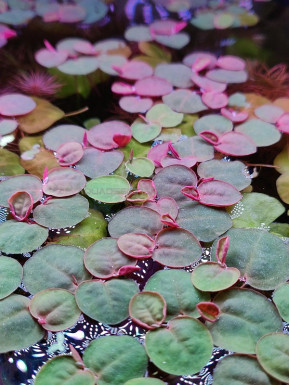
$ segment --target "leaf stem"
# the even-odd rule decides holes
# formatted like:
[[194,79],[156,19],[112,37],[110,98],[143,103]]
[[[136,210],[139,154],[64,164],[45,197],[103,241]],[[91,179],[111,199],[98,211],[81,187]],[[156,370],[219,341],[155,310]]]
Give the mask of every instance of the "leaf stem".
[[68,117],[77,115],[85,112],[89,110],[89,109],[87,106],[83,108],[69,113],[65,114],[65,117]]

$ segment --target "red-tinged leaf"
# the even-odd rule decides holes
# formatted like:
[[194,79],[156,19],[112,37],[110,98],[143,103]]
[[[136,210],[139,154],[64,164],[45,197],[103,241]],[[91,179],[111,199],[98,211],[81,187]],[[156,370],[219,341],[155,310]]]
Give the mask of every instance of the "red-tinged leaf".
[[218,58],[217,62],[217,66],[219,67],[227,70],[238,71],[244,70],[246,66],[246,64],[245,60],[244,60],[239,57],[228,55],[226,56],[222,56]]
[[120,251],[129,256],[137,259],[150,258],[155,246],[155,242],[152,238],[147,235],[143,233],[128,233],[123,235],[118,239],[117,244]]
[[43,179],[43,184],[44,186],[47,182],[48,178],[48,169],[46,166],[43,173],[42,181]]
[[172,20],[166,19],[168,20],[159,20],[154,22],[150,24],[150,32],[152,36],[158,35],[162,35],[169,36],[176,34],[180,31],[186,27],[187,23],[184,21],[178,21]]
[[223,207],[232,205],[238,202],[242,198],[242,194],[233,186],[227,182],[215,180],[208,180],[200,183],[197,189],[199,196],[199,203],[210,206]]
[[169,142],[168,147],[168,151],[170,151],[171,155],[177,159],[180,159],[179,153],[176,151],[174,147],[173,147],[171,142]]
[[131,84],[126,83],[122,82],[114,82],[112,85],[111,89],[113,93],[124,95],[130,95],[135,93],[134,88]]
[[192,65],[192,71],[195,72],[199,72],[203,70],[208,67],[211,63],[211,59],[205,56],[203,57],[201,56],[197,58]]
[[220,314],[220,310],[218,306],[215,304],[211,302],[201,302],[196,305],[196,308],[199,313],[203,319],[210,322],[216,322]]
[[281,132],[289,134],[289,115],[290,114],[286,113],[279,118],[276,124],[276,126]]
[[56,152],[56,156],[60,165],[62,166],[66,166],[73,165],[80,161],[83,156],[84,152],[83,147],[80,143],[74,142],[68,142],[59,146],[59,147]]
[[145,78],[153,75],[153,68],[148,64],[144,62],[135,60],[137,61],[130,61],[126,63],[120,67],[113,66],[113,70],[114,69],[118,72],[121,77],[130,80],[137,80]]
[[82,145],[85,150],[88,146],[87,132],[85,132],[83,138]]
[[138,96],[132,96],[128,95],[130,96],[123,96],[119,101],[119,106],[125,111],[132,113],[144,113],[148,111],[152,106],[153,102],[151,98],[142,98]]
[[128,275],[132,273],[140,270],[141,268],[139,266],[125,265],[127,266],[123,266],[119,269],[118,274],[118,276]]
[[173,228],[177,228],[180,227],[177,222],[173,219],[169,213],[166,213],[161,216],[161,222],[166,225]]
[[225,107],[228,103],[228,98],[226,94],[225,93],[211,92],[205,92],[204,94],[203,92],[202,99],[203,103],[207,105],[209,108],[214,109],[219,109]]
[[193,200],[197,201],[201,200],[200,199],[199,193],[197,188],[192,186],[186,186],[182,188],[181,192],[187,197]]
[[157,97],[163,96],[169,94],[173,89],[172,85],[166,80],[155,76],[152,76],[147,78],[139,80],[135,83],[135,89],[136,93],[140,96]]
[[[119,146],[115,140],[120,141],[125,141],[129,139],[127,138],[132,136],[132,131],[130,126],[125,123],[121,121],[114,120],[110,121],[96,125],[89,130],[87,134],[89,143],[94,147],[101,150],[110,150]],[[121,137],[120,135],[124,135],[126,138]]]
[[74,45],[74,47],[73,47],[76,51],[85,55],[98,55],[100,52],[96,50],[92,44],[90,42],[86,41],[77,41]]
[[169,142],[164,142],[164,143],[157,145],[153,147],[149,150],[147,154],[147,158],[148,158],[154,162],[156,166],[160,167],[162,158],[167,155],[168,151],[168,146]]
[[208,92],[224,92],[227,86],[225,83],[220,83],[204,77],[197,75],[199,74],[193,73],[191,77],[191,80],[197,85],[205,91]]
[[229,245],[229,237],[227,236],[228,237],[223,237],[218,240],[216,252],[216,256],[218,261],[223,265],[225,265],[226,256],[228,251]]
[[129,143],[131,139],[131,135],[126,135],[119,133],[115,134],[114,133],[113,138],[114,142],[120,147],[124,147],[125,146]]
[[232,122],[237,123],[245,121],[248,117],[248,113],[246,111],[242,112],[238,112],[232,109],[221,108],[221,114],[225,117],[232,121]]
[[239,132],[231,131],[232,132],[227,132],[220,136],[220,143],[214,146],[216,150],[222,153],[227,155],[240,156],[244,156],[252,154],[256,152],[257,150],[255,142],[251,138],[246,135]]
[[15,219],[19,221],[23,221],[27,219],[31,212],[33,207],[33,200],[32,195],[27,192],[23,191],[19,191],[13,194],[12,194],[8,200],[9,206],[11,213]]
[[80,355],[74,347],[70,344],[69,343],[69,348],[72,356],[76,363],[80,365],[84,368],[85,367],[82,359]]
[[161,162],[161,166],[164,167],[170,166],[173,165],[181,165],[191,168],[197,163],[197,158],[192,156],[184,157],[180,159],[175,158],[170,156],[166,156],[162,158]]
[[157,192],[156,193],[156,188],[154,182],[150,179],[140,179],[137,185],[137,189],[147,193],[150,200],[151,198],[151,200],[155,199]]
[[219,144],[220,142],[220,140],[217,134],[206,130],[207,131],[203,131],[198,135],[200,136],[209,143],[215,146]]
[[149,199],[149,197],[147,193],[141,190],[136,190],[127,195],[126,200],[129,202],[133,203],[137,203],[141,204],[147,202]]

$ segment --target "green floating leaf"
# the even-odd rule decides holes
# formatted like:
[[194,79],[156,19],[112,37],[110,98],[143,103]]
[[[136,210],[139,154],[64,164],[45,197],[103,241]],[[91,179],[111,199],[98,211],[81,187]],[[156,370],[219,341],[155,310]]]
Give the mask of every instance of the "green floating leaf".
[[115,203],[122,202],[126,200],[126,196],[130,190],[130,185],[128,181],[124,178],[120,176],[116,175],[110,175],[106,176],[101,176],[91,180],[86,184],[85,191],[87,195],[95,200],[106,203]]
[[104,218],[103,214],[98,211],[93,209],[89,209],[89,216],[82,221],[73,228],[71,228],[69,234],[65,233],[61,235],[56,236],[51,243],[59,243],[64,245],[68,245],[77,246],[85,249],[89,246],[94,242],[102,238],[107,235],[107,222]]
[[8,176],[17,175],[23,173],[24,173],[24,169],[20,164],[20,159],[18,155],[14,153],[3,148],[0,148],[0,176]]
[[0,250],[5,253],[10,254],[20,254],[33,251],[42,245],[46,240],[48,236],[48,230],[36,224],[30,224],[23,222],[18,222],[14,220],[9,220],[0,225]]
[[171,55],[170,51],[159,45],[154,43],[144,42],[145,41],[138,43],[138,47],[140,51],[144,54],[148,55],[149,57],[159,59],[163,61],[164,62],[170,62],[171,60]]
[[214,177],[215,179],[223,181],[231,184],[235,187],[240,191],[248,187],[251,183],[251,179],[247,177],[245,171],[246,167],[245,164],[239,161],[235,161],[227,162],[222,160],[218,160],[214,159],[206,162],[200,163],[198,167],[197,172],[201,178],[207,178]]
[[81,314],[81,312],[77,306],[74,295],[68,291],[63,289],[47,289],[39,292],[32,298],[29,307],[30,312],[44,329],[55,332],[62,331],[71,327],[77,322]]
[[182,270],[170,269],[172,270],[164,270],[156,272],[153,276],[150,277],[145,286],[145,290],[157,292],[165,299],[167,306],[167,320],[179,315],[186,315],[194,317],[199,317],[199,313],[196,309],[196,305],[200,302],[209,301],[210,297],[208,293],[201,292],[194,287],[191,282],[190,274]]
[[129,266],[133,266],[136,264],[136,260],[127,256],[120,251],[117,245],[117,240],[113,238],[104,238],[92,244],[86,251],[84,257],[84,263],[88,271],[94,276],[101,279],[106,279],[110,278],[114,276],[118,276],[120,268]]
[[282,321],[275,307],[266,297],[259,293],[248,289],[239,289],[235,288],[224,291],[220,293],[215,297],[213,302],[220,308],[221,313],[218,320],[214,323],[206,323],[213,337],[214,344],[223,348],[236,352],[250,354],[255,353],[256,344],[259,338],[268,333],[276,331],[282,331]]
[[188,44],[190,40],[190,36],[187,33],[183,32],[182,33],[178,33],[173,35],[168,36],[164,35],[156,35],[155,38],[156,41],[161,44],[174,49],[181,49]]
[[156,378],[152,378],[146,377],[144,378],[135,378],[126,382],[124,385],[164,385],[166,384],[162,381]]
[[210,242],[214,240],[232,227],[232,221],[229,215],[224,209],[219,209],[208,206],[202,205],[195,202],[191,202],[189,201],[181,207],[177,218],[177,222],[182,228],[186,229],[191,232],[201,241],[206,242]]
[[52,104],[48,101],[44,99],[33,97],[33,99],[36,103],[36,106],[34,110],[28,114],[20,117],[17,120],[19,124],[19,128],[26,133],[30,134],[34,134],[43,131],[48,128],[57,121],[64,117],[65,113],[60,109]]
[[[25,191],[29,193],[32,197],[34,203],[40,200],[43,196],[42,189],[42,184],[41,180],[37,177],[32,175],[17,175],[6,179],[0,183],[0,206],[9,207],[8,198],[9,200],[10,196],[19,191]],[[22,190],[24,186],[25,190]]]
[[15,350],[18,350],[29,347],[42,339],[44,335],[44,331],[32,317],[28,309],[30,300],[28,298],[21,295],[16,295],[14,294],[0,301],[0,353],[4,353]]
[[202,30],[209,30],[214,29],[214,14],[215,13],[206,11],[206,12],[201,13],[201,12],[197,14],[194,18],[191,19],[191,24],[198,28]]
[[163,227],[160,214],[153,210],[149,208],[145,207],[127,207],[127,208],[120,210],[112,219],[109,223],[108,228],[111,237],[118,238],[124,234],[133,232],[144,233],[149,235],[154,235],[158,233]]
[[217,263],[211,262],[207,262],[199,265],[195,268],[192,274],[192,282],[194,286],[198,289],[202,291],[209,292],[214,292],[224,290],[234,285],[238,280],[240,276],[239,270],[235,268],[224,267]]
[[142,177],[151,177],[154,171],[155,167],[154,163],[151,160],[147,158],[134,158],[130,161],[129,159],[125,164],[125,165],[128,171],[129,171],[133,174]]
[[163,265],[170,267],[182,267],[190,265],[196,261],[201,257],[202,250],[200,245],[198,241],[192,233],[186,230],[179,228],[173,229],[165,229],[159,232],[155,240],[156,246],[154,250],[152,255],[153,259]]
[[289,204],[289,176],[287,173],[283,173],[285,174],[280,175],[276,182],[277,191],[282,201],[288,204]]
[[215,133],[219,135],[224,133],[227,132],[232,131],[233,127],[233,122],[221,115],[215,114],[209,114],[211,115],[202,116],[204,117],[200,118],[194,122],[194,129],[197,135],[201,133],[203,131],[209,131]]
[[166,315],[166,303],[163,297],[159,293],[155,292],[148,291],[144,291],[134,295],[131,299],[129,305],[129,314],[132,319],[141,326],[149,329],[153,329],[160,326],[165,319]]
[[[78,288],[76,292],[76,300],[81,311],[91,318],[100,322],[112,325],[118,324],[129,316],[128,308],[131,297],[138,292],[138,288],[135,282],[131,280],[121,279],[115,279],[104,282],[95,280],[83,282]],[[119,296],[121,292],[123,296]]]
[[178,203],[179,207],[188,202],[188,198],[187,198],[182,194],[181,190],[184,186],[189,185],[195,186],[197,183],[197,178],[195,173],[191,170],[184,166],[174,165],[163,168],[153,179],[154,183],[156,187],[158,197],[170,197],[174,199]]
[[130,336],[105,336],[92,341],[86,349],[83,356],[84,364],[96,374],[98,379],[98,385],[120,385],[133,378],[137,377],[144,376],[147,366],[147,357],[143,346],[139,342],[139,341]]
[[0,259],[0,300],[6,297],[15,291],[21,282],[23,272],[21,264],[16,260],[12,258],[1,256]]
[[161,127],[174,127],[181,123],[183,118],[183,114],[177,113],[175,112],[169,107],[165,104],[155,104],[146,114],[146,119],[151,122],[156,124],[160,124]]
[[[238,217],[233,219],[233,227],[238,228],[255,228],[263,226],[267,226],[285,212],[284,206],[276,199],[265,194],[252,192],[253,193],[245,193],[242,199],[239,203],[242,208],[242,213]],[[231,209],[235,208],[233,206]],[[267,210],[264,209],[267,207]]]
[[287,383],[289,382],[289,336],[285,334],[281,333],[272,333],[262,337],[257,343],[256,349],[257,359],[259,363],[265,371],[265,372],[279,381]]
[[87,199],[79,195],[74,195],[76,196],[71,197],[56,199],[50,199],[44,204],[37,206],[34,210],[33,217],[36,222],[42,226],[55,229],[64,228],[72,226],[77,224],[83,220],[88,214],[89,203]]
[[289,323],[289,283],[284,283],[278,288],[274,291],[273,296],[273,301],[278,309],[279,313],[283,320],[284,320]]
[[289,146],[290,145],[286,144],[281,152],[275,157],[274,161],[274,165],[277,166],[277,171],[281,174],[288,173],[289,171]]
[[269,231],[273,234],[280,237],[284,237],[289,238],[289,224],[287,223],[278,223],[274,222],[276,223],[272,223],[269,225],[270,229]]
[[41,367],[40,371],[38,372],[34,382],[37,385],[51,385],[52,383],[55,385],[62,385],[65,381],[71,385],[95,385],[95,378],[92,372],[86,369],[86,370],[81,369],[72,356],[60,356],[54,357]]
[[240,125],[235,127],[235,131],[242,133],[250,137],[255,143],[257,147],[262,147],[269,146],[279,141],[281,137],[281,134],[278,129],[276,129],[274,125],[262,121],[258,119],[251,119]]
[[90,278],[90,274],[84,269],[83,260],[84,251],[76,247],[61,245],[49,245],[35,252],[32,257],[28,259],[24,266],[23,281],[25,286],[30,293],[34,294],[42,290],[52,288],[60,288],[72,291],[76,290],[76,284]]
[[133,136],[138,142],[143,143],[150,141],[157,137],[160,133],[162,128],[159,124],[155,123],[146,124],[145,122],[140,119],[136,119],[133,123],[131,127]]
[[[262,290],[273,290],[288,279],[288,251],[286,246],[281,239],[263,230],[251,229],[231,229],[224,235],[230,237],[230,242],[226,262],[228,267],[235,267],[241,272],[241,276],[245,278],[246,282],[253,287]],[[217,239],[213,245],[212,253],[213,260],[217,260],[215,256],[217,244]]]
[[58,167],[49,171],[46,179],[43,184],[43,192],[47,195],[51,195],[55,197],[65,197],[77,194],[85,187],[86,183],[86,179],[83,173],[72,168],[68,167]]
[[278,385],[278,382],[271,378],[264,372],[255,358],[250,356],[234,354],[221,359],[218,363],[214,371],[213,380],[215,385],[247,385],[251,384],[260,385]]
[[206,77],[211,80],[214,81],[228,84],[235,83],[243,83],[247,81],[248,77],[248,72],[244,70],[232,71],[233,70],[219,69],[212,69],[206,73]]
[[152,362],[160,369],[168,373],[176,375],[189,375],[200,371],[210,358],[212,353],[213,344],[210,334],[205,326],[201,322],[194,318],[186,316],[170,319],[166,328],[161,328],[149,331],[146,335],[145,344],[146,350]]
[[207,110],[207,106],[203,103],[201,97],[196,93],[189,90],[185,90],[174,90],[169,94],[162,97],[163,102],[174,111],[181,113],[192,114],[206,110]]

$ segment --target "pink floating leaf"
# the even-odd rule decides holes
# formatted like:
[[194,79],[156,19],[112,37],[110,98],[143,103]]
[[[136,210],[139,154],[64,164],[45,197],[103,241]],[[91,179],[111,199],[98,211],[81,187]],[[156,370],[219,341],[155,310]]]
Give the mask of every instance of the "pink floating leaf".
[[119,146],[118,143],[122,144],[126,142],[126,140],[128,144],[128,140],[132,135],[132,131],[130,126],[123,122],[114,120],[103,123],[99,124],[90,129],[87,134],[89,143],[94,147],[101,150],[110,150]]
[[31,112],[35,109],[36,105],[35,101],[30,97],[22,94],[15,93],[13,94],[5,94],[1,96],[0,97],[0,115],[8,116],[12,116],[25,115]]
[[276,124],[276,126],[281,132],[289,134],[289,115],[290,114],[286,113],[279,118]]
[[148,98],[141,98],[138,96],[124,96],[119,100],[119,104],[121,108],[125,111],[132,113],[144,113],[146,112],[152,107],[153,103],[152,99]]
[[87,132],[85,130],[82,143],[83,148],[86,149],[88,146]]
[[111,91],[117,94],[126,95],[134,94],[135,92],[134,87],[130,84],[122,82],[115,82],[112,84]]
[[123,147],[127,145],[130,141],[131,139],[131,135],[127,135],[119,133],[117,133],[113,135],[113,139],[114,141],[118,146],[119,147]]
[[265,104],[255,109],[255,115],[260,119],[268,123],[272,123],[275,124],[284,113],[284,111],[281,107],[269,104]]
[[47,182],[48,178],[48,169],[46,166],[43,173],[42,181],[43,179],[43,184],[44,186]]
[[199,313],[204,320],[211,322],[215,322],[218,318],[220,314],[220,310],[218,306],[215,304],[211,302],[201,302],[196,305],[196,308]]
[[127,266],[123,266],[119,269],[118,274],[118,276],[122,276],[131,274],[132,273],[140,270],[141,268],[139,266],[125,265]]
[[145,78],[153,75],[153,68],[148,64],[144,62],[135,60],[137,61],[129,61],[120,67],[113,67],[120,76],[125,79],[132,80],[137,80]]
[[150,26],[150,32],[153,37],[156,35],[161,35],[170,36],[176,34],[187,26],[187,23],[184,21],[179,21],[171,20],[167,19],[169,20],[160,20],[153,22]]
[[93,44],[92,44],[88,41],[77,41],[74,45],[74,47],[73,47],[76,51],[85,55],[98,55],[100,52],[95,49]]
[[135,88],[136,92],[139,96],[158,97],[166,95],[172,92],[173,88],[171,84],[166,80],[155,76],[151,76],[137,81],[135,84]]
[[170,166],[173,165],[183,165],[189,168],[192,168],[197,162],[197,158],[196,158],[192,156],[184,157],[180,159],[169,156],[166,156],[162,158],[161,162],[161,166],[164,167]]
[[191,77],[191,80],[202,89],[207,92],[223,92],[226,90],[227,86],[228,85],[224,83],[220,83],[209,79],[205,77],[204,77],[197,75],[199,74],[193,73]]
[[35,60],[41,65],[47,68],[57,67],[58,66],[62,64],[67,60],[68,56],[68,52],[64,50],[60,50],[60,51],[56,50],[49,42],[45,40],[44,43],[46,47],[46,49],[41,49],[36,52],[35,56]]
[[245,121],[248,117],[248,113],[246,111],[242,112],[238,112],[232,109],[221,108],[221,114],[225,117],[232,121],[232,122],[237,123]]
[[155,246],[155,242],[152,238],[147,235],[143,233],[128,233],[121,236],[117,241],[118,247],[123,253],[131,257],[139,259],[147,258],[151,257]]
[[220,142],[220,140],[217,134],[210,131],[204,130],[206,131],[202,131],[199,135],[205,140],[209,143],[215,146],[219,144]]
[[244,70],[246,66],[246,62],[242,59],[238,57],[229,55],[225,56],[221,56],[217,61],[217,66],[223,69],[229,70],[238,71]]
[[255,142],[251,138],[246,135],[239,132],[231,131],[227,132],[220,136],[220,140],[219,144],[215,145],[215,149],[220,152],[227,155],[240,156],[244,156],[252,154],[256,152],[257,150]]
[[176,219],[178,215],[178,206],[176,202],[173,198],[169,197],[163,197],[159,199],[157,203],[159,213],[162,215],[166,214],[167,213],[174,219]]
[[75,142],[67,142],[59,146],[56,152],[56,156],[58,159],[59,164],[62,166],[66,166],[73,165],[80,161],[84,154],[83,146],[79,143]]
[[214,109],[219,109],[226,106],[228,103],[228,99],[227,95],[223,93],[211,92],[205,92],[202,96],[202,100],[209,108]]
[[9,206],[11,213],[15,219],[19,221],[23,221],[27,219],[31,212],[33,207],[33,200],[32,195],[25,191],[19,191],[13,194],[12,194],[8,200]]
[[198,196],[200,203],[205,205],[219,207],[230,206],[237,203],[242,197],[241,193],[233,186],[227,182],[216,180],[205,180],[200,183],[197,188]]
[[220,238],[217,245],[216,254],[217,260],[223,265],[225,265],[225,262],[229,246],[229,237],[224,237]]
[[168,150],[168,146],[169,142],[164,142],[164,143],[157,145],[153,147],[149,150],[147,154],[147,158],[151,159],[155,164],[156,166],[160,167],[161,165],[162,158],[165,156],[167,156]]
[[201,56],[197,58],[192,65],[192,71],[195,72],[199,72],[203,70],[208,67],[211,63],[211,59],[206,56]]
[[181,159],[178,153],[173,146],[171,142],[169,142],[168,147],[168,151],[170,151],[171,155],[177,159]]
[[60,22],[67,23],[76,23],[85,19],[87,13],[85,9],[82,6],[73,4],[68,4],[64,5],[59,5],[58,19]]
[[137,185],[137,189],[146,192],[148,195],[149,199],[155,199],[156,195],[157,194],[155,185],[152,179],[140,179]]
[[172,228],[176,228],[180,227],[176,221],[175,220],[169,213],[166,213],[161,216],[161,222],[166,225]]
[[6,39],[9,39],[13,37],[17,36],[17,33],[13,30],[7,27],[3,30],[5,31],[1,31],[0,34],[2,36]]
[[193,186],[186,186],[181,189],[181,191],[182,193],[189,198],[196,201],[200,201],[200,199],[199,192],[197,188]]

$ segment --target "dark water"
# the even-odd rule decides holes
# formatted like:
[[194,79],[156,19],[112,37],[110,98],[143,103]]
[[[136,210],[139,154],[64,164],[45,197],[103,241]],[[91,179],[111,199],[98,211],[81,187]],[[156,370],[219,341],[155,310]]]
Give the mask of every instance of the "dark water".
[[[97,40],[114,37],[121,38],[129,24],[149,23],[156,19],[171,17],[176,18],[176,14],[171,15],[161,6],[149,1],[128,0],[128,2],[116,0],[106,17],[95,25],[88,27],[55,23],[44,24],[39,18],[35,18],[26,27],[18,29],[18,38],[10,40],[8,44],[0,50],[0,79],[3,90],[9,86],[9,81],[21,70],[27,71],[37,69],[33,55],[35,51],[43,46],[43,40],[47,39],[53,44],[66,37],[83,37],[93,42]],[[217,55],[228,53],[251,59],[255,59],[265,62],[270,67],[283,63],[288,65],[288,1],[272,1],[270,2],[255,2],[254,9],[261,19],[257,26],[249,28],[239,28],[224,30],[200,31],[190,25],[184,30],[191,35],[191,42],[182,50],[173,52],[173,61],[180,61],[186,54],[196,50],[210,51]],[[73,328],[60,333],[48,333],[47,339],[27,349],[0,356],[0,385],[31,385],[33,377],[41,365],[56,354],[69,353],[68,344],[72,344],[81,353],[91,340],[101,335],[126,334],[134,336],[142,341],[144,337],[144,331],[130,320],[114,327],[102,324],[84,317]],[[117,108],[117,99],[109,90],[113,79],[109,79],[93,88],[89,98],[85,100],[80,95],[58,100],[54,103],[66,111],[72,111],[85,106],[90,108],[89,112],[73,118],[73,123],[81,125],[88,117],[96,116],[103,120],[109,116],[117,118],[124,117],[129,121],[133,119]],[[198,374],[181,378],[162,373],[151,364],[149,368],[150,376],[156,376],[173,385],[180,384],[212,385],[212,372],[218,360],[228,352],[221,349],[214,349],[212,358],[208,365]],[[252,181],[254,191],[276,196],[276,180],[279,175],[274,169],[264,168],[259,171],[259,177]],[[284,145],[281,141],[269,149],[262,150],[246,160],[250,163],[258,163],[271,164]],[[162,267],[154,261],[140,261],[141,270],[131,276],[143,287],[146,281],[154,272]],[[181,19],[190,20],[193,12],[187,11],[178,15]],[[285,214],[278,219],[279,222],[288,221],[287,215]],[[209,251],[204,249],[204,259],[209,259]],[[26,260],[27,256],[19,256],[20,260]],[[0,220],[5,218],[0,211]],[[21,287],[19,293],[26,294]],[[249,0],[242,3],[251,3]],[[127,15],[124,10],[126,5]]]

